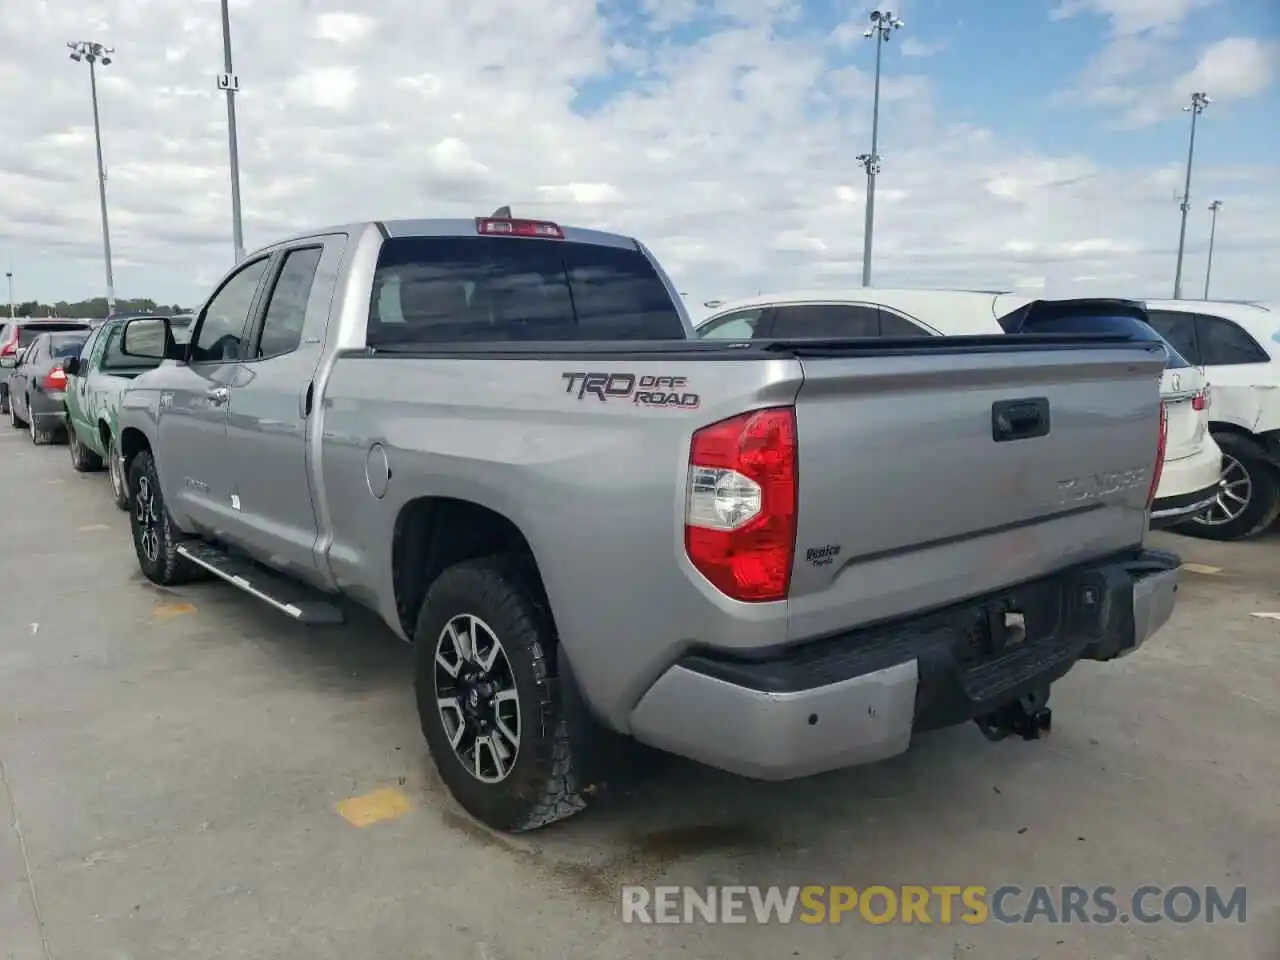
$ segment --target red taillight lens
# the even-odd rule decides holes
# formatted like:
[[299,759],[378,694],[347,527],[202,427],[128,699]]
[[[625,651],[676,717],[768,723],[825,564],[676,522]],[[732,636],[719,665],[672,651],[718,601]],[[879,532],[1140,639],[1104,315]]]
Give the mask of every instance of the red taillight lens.
[[544,221],[490,218],[477,218],[477,230],[479,234],[546,238],[551,239],[564,239],[563,229],[555,223]]
[[43,385],[46,390],[58,391],[65,390],[67,379],[65,373],[61,367],[55,367],[47,373],[43,380]]
[[691,447],[685,522],[685,551],[696,569],[727,597],[748,603],[784,600],[788,593],[795,546],[797,515],[797,435],[794,407],[779,407],[750,412],[702,428],[694,434]]
[[1192,397],[1192,408],[1196,411],[1203,411],[1209,408],[1211,400],[1211,392],[1210,387],[1206,385],[1203,389]]
[[1156,456],[1151,483],[1147,499],[1147,508],[1150,509],[1155,497],[1161,479],[1167,443],[1168,422],[1165,404],[1161,400],[1160,407],[1160,415],[1159,436]]

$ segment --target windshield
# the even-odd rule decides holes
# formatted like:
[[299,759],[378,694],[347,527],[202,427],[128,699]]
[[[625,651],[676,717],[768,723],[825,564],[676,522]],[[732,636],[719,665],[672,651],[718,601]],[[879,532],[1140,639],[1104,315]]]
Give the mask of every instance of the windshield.
[[41,324],[28,324],[20,327],[19,336],[19,347],[27,347],[40,335],[53,332],[84,331],[86,339],[90,328],[88,324],[80,323],[51,324],[45,323]]
[[87,335],[62,334],[49,337],[49,353],[55,358],[67,358],[79,355],[87,339]]

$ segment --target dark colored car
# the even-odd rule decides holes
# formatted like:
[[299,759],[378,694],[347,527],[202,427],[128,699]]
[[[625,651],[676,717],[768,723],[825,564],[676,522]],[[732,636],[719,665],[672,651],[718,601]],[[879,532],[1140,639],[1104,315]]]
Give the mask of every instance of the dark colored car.
[[81,332],[87,337],[93,326],[92,321],[59,319],[19,318],[0,322],[0,415],[9,411],[8,392],[8,381],[23,349],[29,347],[39,335],[46,333],[69,332]]
[[87,331],[44,333],[38,334],[21,355],[9,378],[9,413],[11,425],[15,428],[28,427],[33,444],[42,444],[66,430],[66,397],[67,379],[63,366],[70,358],[78,358],[89,335]]

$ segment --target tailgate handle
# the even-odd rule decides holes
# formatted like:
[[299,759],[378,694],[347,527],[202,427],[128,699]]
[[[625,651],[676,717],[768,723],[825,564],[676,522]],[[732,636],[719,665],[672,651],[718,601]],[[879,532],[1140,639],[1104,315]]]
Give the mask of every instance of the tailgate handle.
[[992,404],[992,437],[995,442],[1007,442],[1044,436],[1050,432],[1050,416],[1048,398],[1025,398],[1012,400],[999,401]]

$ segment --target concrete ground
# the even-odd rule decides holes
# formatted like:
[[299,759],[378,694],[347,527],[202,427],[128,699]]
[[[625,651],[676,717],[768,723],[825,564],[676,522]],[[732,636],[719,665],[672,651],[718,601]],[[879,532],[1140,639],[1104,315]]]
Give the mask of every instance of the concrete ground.
[[[434,779],[412,704],[406,650],[372,619],[336,632],[308,632],[225,586],[210,583],[165,592],[140,579],[123,515],[113,508],[105,475],[75,475],[64,446],[35,447],[5,426],[0,434],[0,503],[4,504],[0,586],[0,960],[438,958],[679,958],[892,957],[906,960],[1112,958],[1280,957],[1280,621],[1251,615],[1280,612],[1280,540],[1225,546],[1161,536],[1190,561],[1174,622],[1142,651],[1121,664],[1081,666],[1054,690],[1055,730],[1047,742],[987,744],[972,725],[922,738],[907,755],[873,767],[787,784],[756,784],[679,762],[637,792],[547,831],[514,839],[495,837],[464,817]],[[1191,925],[943,925],[639,926],[620,923],[618,886],[624,883],[1111,885],[1125,892],[1143,884],[1248,887],[1247,922]]]

